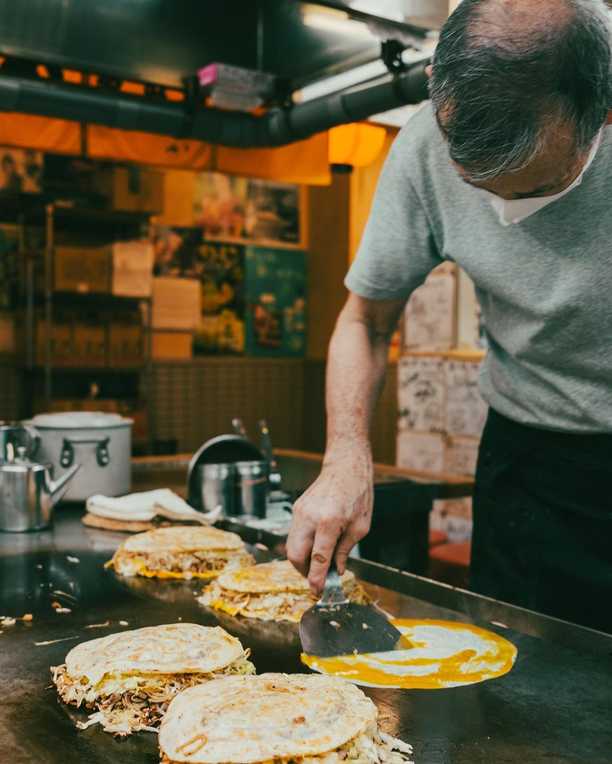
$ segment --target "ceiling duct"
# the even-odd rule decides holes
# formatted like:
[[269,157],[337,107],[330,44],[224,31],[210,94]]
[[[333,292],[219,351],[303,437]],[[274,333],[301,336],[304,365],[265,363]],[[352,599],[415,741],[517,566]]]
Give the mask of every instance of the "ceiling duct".
[[364,120],[373,115],[408,104],[416,104],[427,98],[426,60],[411,65],[401,72],[377,82],[284,108],[271,109],[262,116],[205,108],[191,111],[182,104],[152,101],[89,89],[24,78],[0,76],[0,110],[41,115],[102,125],[127,130],[136,130],[181,138],[189,138],[231,147],[247,148],[282,146],[341,124]]

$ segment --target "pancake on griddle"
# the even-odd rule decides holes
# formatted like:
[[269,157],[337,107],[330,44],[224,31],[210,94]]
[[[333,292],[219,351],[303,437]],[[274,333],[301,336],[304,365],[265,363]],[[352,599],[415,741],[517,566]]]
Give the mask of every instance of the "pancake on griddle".
[[261,764],[274,761],[295,764],[335,764],[345,760],[362,764],[405,764],[411,752],[410,746],[383,733],[378,726],[378,712],[373,702],[356,686],[335,678],[312,675],[263,674],[258,676],[228,677],[182,691],[171,703],[159,731],[159,741],[162,764]]
[[194,624],[177,623],[120,632],[79,644],[68,653],[64,664],[50,669],[61,700],[69,704],[95,711],[82,728],[98,723],[108,732],[123,735],[142,730],[155,731],[172,698],[183,689],[209,681],[223,675],[256,673],[253,664],[248,660],[249,652],[243,648],[239,640],[231,636],[220,627],[206,627]]
[[109,563],[117,573],[123,576],[142,576],[171,579],[214,578],[227,569],[239,568],[254,564],[254,559],[248,552],[241,538],[236,534],[209,527],[195,527],[173,526],[168,528],[161,528],[134,535],[123,542]]
[[[264,563],[238,570],[226,571],[204,589],[203,595],[197,600],[202,604],[230,615],[267,621],[285,621],[298,624],[304,612],[317,602],[317,598],[310,590],[308,582],[287,560],[277,560],[272,562]],[[369,602],[367,595],[352,573],[347,570],[342,577],[343,588],[350,600],[359,603]]]

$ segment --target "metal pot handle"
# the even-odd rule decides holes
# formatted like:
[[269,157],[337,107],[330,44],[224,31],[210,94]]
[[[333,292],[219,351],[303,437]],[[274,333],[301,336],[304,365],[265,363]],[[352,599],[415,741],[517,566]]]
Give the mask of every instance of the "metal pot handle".
[[108,446],[111,437],[105,437],[103,438],[64,438],[60,458],[60,465],[64,468],[68,468],[74,463],[74,446],[79,445],[96,444],[96,458],[98,466],[102,468],[106,467],[110,462],[110,456]]

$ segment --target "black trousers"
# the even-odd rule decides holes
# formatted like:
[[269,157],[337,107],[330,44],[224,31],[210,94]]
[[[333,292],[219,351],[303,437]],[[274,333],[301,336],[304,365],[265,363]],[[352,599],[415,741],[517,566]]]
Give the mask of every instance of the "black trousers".
[[482,594],[563,619],[612,633],[612,434],[581,435],[551,432],[521,425],[491,411],[484,431],[479,454],[474,501],[474,528],[472,548],[471,588]]

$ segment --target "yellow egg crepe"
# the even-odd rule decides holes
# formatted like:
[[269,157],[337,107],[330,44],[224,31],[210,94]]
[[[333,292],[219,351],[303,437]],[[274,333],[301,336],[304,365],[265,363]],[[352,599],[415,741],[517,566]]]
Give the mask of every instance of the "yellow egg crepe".
[[302,661],[309,667],[324,674],[341,677],[362,686],[389,687],[408,689],[442,689],[472,684],[503,676],[512,669],[517,655],[517,649],[512,643],[495,633],[470,624],[433,620],[394,619],[393,623],[412,647],[391,652],[340,656],[329,658],[302,655]]

